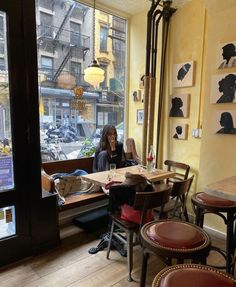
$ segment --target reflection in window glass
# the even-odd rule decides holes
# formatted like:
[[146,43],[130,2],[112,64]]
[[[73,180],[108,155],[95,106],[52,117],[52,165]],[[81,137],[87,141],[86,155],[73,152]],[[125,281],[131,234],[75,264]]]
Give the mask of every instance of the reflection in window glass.
[[9,89],[8,71],[7,58],[7,42],[6,32],[6,14],[0,11],[0,192],[4,190],[10,189],[14,187],[13,173],[12,150],[12,145],[11,122],[10,112]]
[[[49,0],[45,1],[36,1],[37,32],[38,46],[38,71],[40,115],[41,154],[42,161],[78,158],[85,156],[92,156],[99,140],[100,130],[106,124],[111,124],[117,127],[119,142],[124,140],[124,119],[125,85],[126,34],[126,21],[118,17],[96,10],[95,17],[95,47],[93,47],[93,9],[88,6],[77,1],[67,0],[63,1],[63,10],[60,1]],[[93,60],[93,53],[105,72],[105,79],[96,90],[84,80],[84,71]],[[82,88],[83,94],[75,93]],[[45,9],[46,3],[50,8]]]
[[0,208],[0,239],[5,238],[3,237],[11,236],[16,234],[15,215],[15,207],[13,206],[7,206],[9,207]]

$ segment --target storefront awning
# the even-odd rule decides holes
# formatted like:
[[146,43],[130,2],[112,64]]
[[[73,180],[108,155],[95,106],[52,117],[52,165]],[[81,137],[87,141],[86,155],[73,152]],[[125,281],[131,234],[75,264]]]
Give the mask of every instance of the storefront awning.
[[[51,97],[55,97],[59,98],[68,99],[69,97],[69,99],[74,97],[74,92],[73,94],[72,90],[66,89],[62,89],[45,87],[39,86],[39,95],[44,96]],[[83,94],[83,98],[86,99],[90,99],[88,98],[95,99],[99,98],[99,93],[93,92],[84,92]]]

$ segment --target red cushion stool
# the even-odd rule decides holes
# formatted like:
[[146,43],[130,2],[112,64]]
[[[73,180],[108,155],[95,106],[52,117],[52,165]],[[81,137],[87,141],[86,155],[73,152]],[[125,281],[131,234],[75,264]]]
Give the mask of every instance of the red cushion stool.
[[207,233],[201,228],[193,224],[186,222],[174,220],[158,220],[145,224],[142,228],[140,234],[140,238],[143,250],[142,269],[141,274],[140,287],[145,287],[148,258],[150,254],[154,254],[161,258],[167,265],[171,265],[173,258],[177,259],[177,263],[183,263],[185,259],[189,259],[194,263],[199,263],[206,264],[206,258],[209,254],[211,245],[211,240]]
[[227,274],[220,271],[212,267],[202,265],[194,264],[181,264],[169,267],[168,267],[160,271],[155,277],[152,284],[152,287],[212,287],[231,287],[236,286],[236,280],[232,277]]
[[234,273],[234,262],[233,257],[234,259],[235,245],[235,225],[234,227],[236,216],[236,202],[218,197],[210,195],[203,192],[192,195],[191,200],[194,211],[196,215],[195,220],[196,225],[203,227],[204,221],[204,214],[211,213],[221,217],[226,225],[226,250],[225,254],[220,250],[214,247],[214,249],[219,251],[225,257],[226,261],[226,267],[218,266],[218,268],[226,268],[226,272],[233,275]]

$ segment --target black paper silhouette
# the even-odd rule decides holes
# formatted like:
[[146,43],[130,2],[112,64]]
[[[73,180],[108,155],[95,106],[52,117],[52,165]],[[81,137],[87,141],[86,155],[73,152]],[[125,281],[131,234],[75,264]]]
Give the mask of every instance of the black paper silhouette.
[[172,106],[170,110],[169,116],[172,117],[184,117],[183,111],[181,109],[182,105],[183,107],[183,102],[181,98],[177,97],[173,97],[171,102],[172,104]]
[[236,65],[236,57],[235,59],[236,53],[236,48],[234,44],[233,43],[229,43],[222,47],[223,52],[222,53],[222,54],[224,61],[220,64],[219,69],[230,67],[235,67]]
[[221,79],[218,83],[219,87],[219,92],[223,93],[223,94],[217,101],[217,103],[228,103],[233,102],[234,98],[235,98],[236,84],[236,75],[232,74],[228,74],[225,78]]
[[188,72],[191,66],[189,63],[186,63],[186,64],[182,66],[179,70],[177,75],[177,79],[182,81]]
[[221,129],[217,131],[217,133],[226,134],[236,134],[236,129],[234,127],[233,123],[233,119],[231,113],[227,112],[223,112],[221,115],[220,121],[220,125],[223,127]]
[[176,126],[176,132],[173,137],[173,138],[177,138],[178,139],[181,135],[183,131],[182,128],[182,126]]

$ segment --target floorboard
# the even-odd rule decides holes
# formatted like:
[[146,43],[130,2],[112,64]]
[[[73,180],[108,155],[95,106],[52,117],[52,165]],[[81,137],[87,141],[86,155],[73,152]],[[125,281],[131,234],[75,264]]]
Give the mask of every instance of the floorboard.
[[[8,266],[0,268],[0,287],[55,287],[109,287],[135,287],[139,286],[141,263],[141,248],[137,245],[134,250],[134,266],[132,274],[134,282],[127,282],[127,265],[126,258],[121,256],[117,251],[111,251],[109,260],[106,259],[106,250],[101,251],[93,255],[88,254],[88,249],[95,246],[99,242],[98,233],[88,233],[83,231],[76,227],[70,226],[71,230],[61,235],[62,241],[60,246],[43,254],[17,262]],[[151,286],[152,281],[155,276],[164,266],[158,258],[151,257],[149,263],[148,274],[146,286]],[[214,252],[209,257],[208,263],[213,264],[223,264],[223,258]],[[213,237],[213,243],[221,248],[224,244],[224,240]]]

